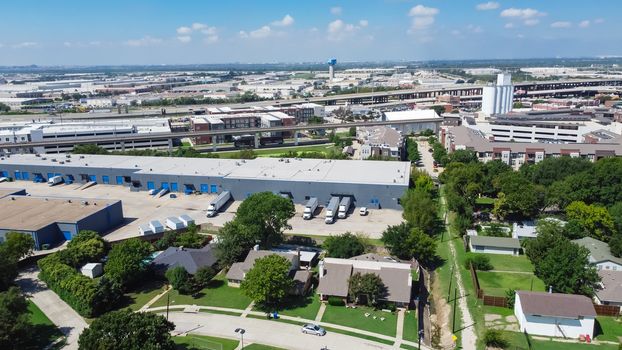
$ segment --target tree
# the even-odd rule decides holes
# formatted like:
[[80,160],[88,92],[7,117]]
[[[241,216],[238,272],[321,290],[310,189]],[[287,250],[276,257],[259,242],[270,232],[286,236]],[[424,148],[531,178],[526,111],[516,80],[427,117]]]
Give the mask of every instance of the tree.
[[488,347],[504,349],[510,346],[509,341],[504,337],[503,333],[499,330],[490,328],[485,331],[483,340],[486,346]]
[[350,127],[349,130],[348,135],[351,137],[356,137],[356,133],[357,133],[356,127]]
[[415,189],[415,190],[410,189],[405,193],[400,202],[403,208],[403,218],[407,221],[414,227],[416,227],[427,233],[432,234],[437,230],[437,204],[431,197],[429,193],[424,191]]
[[216,276],[217,272],[215,269],[210,266],[205,266],[198,269],[194,275],[193,280],[197,288],[205,288],[214,277]]
[[5,112],[5,113],[10,111],[12,109],[9,106],[3,103],[0,103],[0,112]]
[[165,231],[162,237],[155,242],[154,246],[156,250],[165,250],[171,246],[175,246],[177,238],[177,232],[173,231]]
[[0,291],[5,291],[12,285],[14,280],[18,274],[18,269],[17,262],[23,257],[30,254],[34,246],[34,241],[32,236],[15,232],[7,232],[4,242],[0,243]]
[[381,239],[385,247],[392,255],[405,260],[412,258],[411,254],[411,248],[407,243],[408,238],[412,230],[412,226],[405,222],[400,223],[402,224],[390,226],[382,233]]
[[104,257],[108,250],[108,244],[97,232],[93,231],[83,230],[78,233],[68,244],[67,249],[60,251],[59,255],[62,262],[73,267],[81,267],[85,263],[91,261],[97,261]]
[[622,258],[622,233],[615,233],[611,238],[609,242],[609,247],[612,254],[617,257]]
[[341,235],[336,235],[330,236],[324,240],[323,245],[327,256],[335,258],[342,258],[347,259],[364,253],[367,247],[363,238],[348,232]]
[[33,328],[28,313],[28,303],[17,287],[11,287],[6,291],[0,293],[0,348],[10,350],[19,350],[27,348],[30,344],[32,337]]
[[436,253],[436,240],[425,233],[419,229],[413,228],[409,237],[408,238],[407,243],[410,248],[410,255],[416,259],[420,263],[425,266],[429,266],[433,264],[437,258]]
[[246,273],[245,277],[240,286],[243,293],[253,300],[259,305],[267,310],[271,307],[276,306],[288,293],[293,287],[293,281],[289,275],[291,264],[286,258],[276,254],[272,254],[262,258],[255,260],[254,266]]
[[292,228],[287,221],[295,215],[295,210],[293,202],[289,198],[285,198],[271,192],[262,192],[253,194],[246,199],[242,203],[238,208],[235,220],[247,228],[251,236],[260,242],[263,247],[270,248],[274,245],[282,242],[283,238],[283,230]]
[[177,235],[176,241],[175,242],[175,246],[181,247],[194,248],[202,248],[207,243],[208,237],[197,232],[198,228],[193,224],[188,226],[187,231]]
[[105,266],[105,271],[107,275],[125,288],[140,280],[147,269],[147,265],[143,261],[152,253],[152,247],[148,242],[133,238],[122,242],[114,246],[111,250],[108,257],[108,261]]
[[171,268],[167,270],[164,274],[170,285],[181,294],[188,294],[192,292],[192,287],[191,278],[186,269],[181,266],[177,266]]
[[589,264],[589,250],[574,243],[564,238],[555,246],[551,247],[547,254],[535,267],[535,272],[538,277],[542,279],[547,286],[551,286],[555,292],[571,294],[580,294],[592,297],[595,289],[600,279],[593,265]]
[[244,225],[235,219],[224,224],[223,228],[220,229],[218,237],[217,253],[219,262],[223,266],[229,266],[245,257],[249,249],[251,249],[256,243],[255,237],[245,225]]
[[448,161],[451,162],[458,162],[466,164],[469,163],[476,163],[479,161],[475,152],[470,150],[455,150],[447,157],[449,157]]
[[94,144],[86,144],[82,145],[78,145],[74,146],[72,153],[77,154],[109,154],[109,152],[105,149],[104,148]]
[[169,322],[162,316],[151,313],[143,312],[139,312],[135,313],[129,310],[121,310],[107,313],[93,321],[88,328],[83,331],[78,340],[79,350],[86,350],[116,349],[133,350],[149,349],[170,350],[175,350],[175,345],[171,338],[170,332],[175,328],[173,323]]
[[617,202],[608,209],[614,223],[615,231],[622,234],[622,202]]
[[348,279],[348,294],[350,299],[359,304],[361,297],[365,298],[367,306],[376,305],[377,301],[385,296],[387,292],[387,289],[379,276],[373,273],[369,273],[361,274],[360,272],[356,272]]
[[614,226],[614,222],[608,210],[604,207],[592,204],[593,205],[588,205],[581,201],[577,201],[569,204],[566,208],[566,215],[569,220],[575,220],[589,236],[604,241],[608,241],[615,229]]
[[564,228],[558,221],[543,220],[539,220],[536,227],[537,237],[526,241],[525,240],[524,247],[525,254],[533,264],[537,267],[541,261],[548,255],[549,251],[552,247],[560,244],[564,239]]
[[435,105],[430,108],[436,112],[436,114],[441,115],[445,112],[445,107],[440,105]]
[[496,201],[493,213],[497,216],[503,218],[531,218],[535,216],[544,205],[543,189],[536,186],[527,179],[520,172],[507,172],[502,174],[493,181],[494,187],[505,196]]

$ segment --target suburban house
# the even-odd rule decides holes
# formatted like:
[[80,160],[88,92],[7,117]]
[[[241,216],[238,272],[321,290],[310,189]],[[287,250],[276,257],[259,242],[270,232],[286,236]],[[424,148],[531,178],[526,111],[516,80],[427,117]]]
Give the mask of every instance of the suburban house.
[[319,250],[313,250],[313,248],[299,249],[301,248],[293,246],[287,245],[282,245],[271,249],[271,251],[276,252],[287,253],[295,255],[299,255],[299,265],[302,267],[311,267],[316,265],[318,258],[319,254]]
[[308,290],[311,284],[312,272],[306,269],[300,269],[300,251],[295,254],[291,253],[265,250],[259,250],[256,245],[248,254],[243,262],[238,262],[233,264],[227,273],[226,278],[230,287],[239,287],[241,283],[244,279],[247,272],[253,268],[256,260],[271,255],[279,255],[287,259],[291,263],[289,275],[294,281],[294,287],[290,294],[297,295],[304,295]]
[[574,339],[588,335],[593,339],[596,312],[591,299],[585,296],[568,294],[524,291],[516,291],[514,313],[519,323],[521,332],[526,332],[531,335],[570,338]]
[[567,223],[565,221],[552,217],[548,217],[535,221],[530,220],[513,224],[512,234],[512,238],[516,238],[520,240],[527,239],[536,238],[537,236],[536,227],[537,229],[537,224],[541,221],[558,223],[559,225],[563,226]]
[[519,239],[515,238],[482,236],[468,236],[470,252],[480,253],[501,254],[518,256],[521,248]]
[[573,240],[573,242],[588,249],[590,253],[589,261],[596,266],[596,270],[605,270],[622,271],[622,258],[620,258],[613,256],[607,243],[601,241],[590,237],[584,237],[584,238]]
[[199,268],[207,266],[214,266],[217,262],[215,244],[209,244],[199,249],[180,247],[170,247],[156,256],[151,263],[155,270],[163,273],[168,269],[180,266],[184,268],[189,274],[195,274]]
[[607,305],[622,306],[622,271],[604,270],[599,270],[598,273],[601,279],[600,286],[595,292],[594,300],[596,304],[603,305]]
[[344,299],[348,299],[349,280],[352,275],[358,272],[362,274],[371,273],[378,275],[381,279],[387,290],[386,294],[382,299],[394,303],[400,307],[407,307],[411,301],[412,284],[411,267],[410,263],[403,263],[386,260],[372,259],[355,257],[351,259],[327,258],[319,262],[319,281],[318,292],[322,300],[326,300],[331,296],[339,297]]

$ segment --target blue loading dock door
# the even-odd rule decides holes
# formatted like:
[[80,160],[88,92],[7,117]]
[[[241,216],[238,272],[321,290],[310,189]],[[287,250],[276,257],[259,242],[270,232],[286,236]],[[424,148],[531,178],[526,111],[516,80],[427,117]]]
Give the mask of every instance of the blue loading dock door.
[[178,190],[178,183],[172,182],[174,183],[169,184],[171,185],[171,191],[174,192],[178,192],[179,188]]

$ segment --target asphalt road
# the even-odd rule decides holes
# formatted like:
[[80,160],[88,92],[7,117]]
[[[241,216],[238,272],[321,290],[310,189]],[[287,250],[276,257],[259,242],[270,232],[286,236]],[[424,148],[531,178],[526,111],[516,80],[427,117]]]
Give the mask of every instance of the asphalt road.
[[250,342],[274,346],[286,349],[297,350],[318,350],[326,347],[331,350],[342,349],[346,350],[351,349],[363,350],[372,349],[390,349],[394,347],[329,331],[325,336],[317,336],[301,333],[301,327],[297,325],[251,318],[243,318],[236,316],[206,313],[193,313],[171,312],[168,319],[176,325],[175,331],[181,333],[190,332],[196,334],[230,338],[236,338],[237,334],[233,331],[237,328],[242,328],[246,331],[244,335],[245,346]]

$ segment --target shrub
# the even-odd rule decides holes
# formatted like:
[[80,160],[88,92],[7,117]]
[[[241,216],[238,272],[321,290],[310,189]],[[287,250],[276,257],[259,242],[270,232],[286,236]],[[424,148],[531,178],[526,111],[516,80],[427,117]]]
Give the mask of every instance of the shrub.
[[180,266],[168,269],[165,273],[166,278],[173,288],[173,289],[177,290],[181,292],[189,282],[190,277],[184,268]]
[[487,329],[484,335],[484,342],[486,346],[505,349],[509,346],[509,342],[503,335],[501,331],[496,329]]
[[197,288],[200,289],[206,287],[211,280],[215,277],[216,273],[216,272],[212,267],[208,266],[204,266],[204,267],[199,268],[193,277],[194,282]]
[[490,263],[490,259],[488,256],[481,254],[470,254],[465,260],[465,268],[469,269],[469,267],[472,263],[474,269],[484,271],[488,271],[493,269],[493,265]]
[[328,300],[328,304],[332,306],[345,306],[345,302],[342,298],[335,296],[329,296]]

